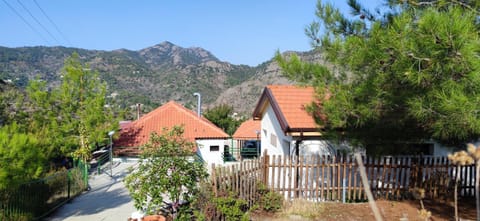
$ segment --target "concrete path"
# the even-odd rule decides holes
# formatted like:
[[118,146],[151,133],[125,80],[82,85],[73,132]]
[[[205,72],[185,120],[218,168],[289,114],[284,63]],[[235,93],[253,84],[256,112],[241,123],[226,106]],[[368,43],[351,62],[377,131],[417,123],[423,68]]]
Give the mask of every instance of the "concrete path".
[[[112,177],[105,173],[98,175],[91,175],[89,182],[91,190],[82,194],[60,208],[45,220],[56,221],[82,221],[86,220],[93,221],[126,221],[136,210],[133,205],[133,201],[130,196],[123,182],[124,177],[129,173],[128,168],[136,165],[136,163],[128,162],[114,162],[113,173]],[[105,170],[110,173],[109,167]]]

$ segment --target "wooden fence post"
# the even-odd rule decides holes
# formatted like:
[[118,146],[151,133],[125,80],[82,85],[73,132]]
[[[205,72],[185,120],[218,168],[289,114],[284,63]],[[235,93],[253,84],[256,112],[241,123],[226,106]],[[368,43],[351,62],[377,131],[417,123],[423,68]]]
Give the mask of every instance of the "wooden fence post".
[[268,186],[269,170],[269,161],[270,163],[268,152],[267,154],[267,150],[264,150],[263,159],[261,163],[264,165],[260,166],[263,168],[263,175],[262,180],[264,184]]
[[218,196],[217,191],[216,174],[216,170],[214,162],[212,165],[212,169],[211,173],[212,181],[213,189],[215,197],[217,197]]

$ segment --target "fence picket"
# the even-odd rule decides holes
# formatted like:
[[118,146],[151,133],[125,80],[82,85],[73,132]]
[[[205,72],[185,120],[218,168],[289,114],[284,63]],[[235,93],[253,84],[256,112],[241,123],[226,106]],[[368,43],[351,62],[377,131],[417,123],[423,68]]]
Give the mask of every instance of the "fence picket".
[[[211,175],[211,183],[215,195],[229,191],[237,192],[239,197],[248,201],[248,205],[252,205],[258,200],[256,194],[257,183],[262,182],[269,188],[282,194],[288,199],[297,198],[302,198],[313,201],[339,201],[344,199],[350,202],[354,201],[365,200],[364,185],[360,182],[357,162],[349,155],[329,156],[271,156],[265,155],[258,159],[241,162],[237,164],[221,167],[212,164]],[[427,197],[432,199],[445,197],[449,187],[447,178],[454,179],[454,174],[460,175],[459,191],[462,196],[475,196],[474,181],[476,176],[473,165],[463,166],[458,170],[450,165],[450,161],[444,157],[433,157],[429,156],[413,157],[400,156],[402,157],[385,157],[379,158],[363,157],[366,170],[375,197],[389,199],[402,199],[409,188],[418,187],[425,188]]]
[[292,183],[292,176],[293,178],[292,173],[292,157],[291,155],[288,159],[288,177],[289,175],[288,184],[288,189],[287,194],[289,201],[292,197],[291,187]]
[[331,165],[332,157],[328,156],[328,161],[326,167],[327,165],[327,193],[326,191],[327,200],[333,200],[333,196],[331,186],[333,185],[334,177],[332,176]]

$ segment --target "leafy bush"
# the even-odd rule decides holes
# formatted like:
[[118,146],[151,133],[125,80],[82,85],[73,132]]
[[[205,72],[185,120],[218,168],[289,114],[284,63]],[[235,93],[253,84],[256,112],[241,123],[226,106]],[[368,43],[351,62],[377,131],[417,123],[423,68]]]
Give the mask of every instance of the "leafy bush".
[[217,197],[213,194],[212,187],[211,183],[205,182],[200,184],[200,190],[195,201],[193,203],[194,211],[194,215],[197,221],[224,220],[249,220],[249,216],[248,212],[252,209],[248,207],[248,203],[244,200],[238,199],[238,195],[232,192],[220,191]]
[[197,220],[202,221],[213,220],[213,216],[215,218],[216,210],[215,206],[213,202],[214,195],[212,190],[212,186],[210,182],[201,182],[199,185],[199,191],[196,196],[196,197],[192,203],[193,211],[194,215]]
[[181,200],[192,202],[195,198],[198,191],[198,183],[208,176],[203,165],[200,161],[195,160],[192,151],[194,148],[194,144],[186,140],[183,136],[183,127],[173,127],[171,130],[165,129],[160,136],[153,132],[147,145],[142,149],[143,153],[142,158],[137,169],[127,176],[125,180],[126,185],[134,201],[135,207],[140,210],[144,210],[147,214],[156,214],[164,203],[162,197],[167,196],[174,204],[178,205]]
[[264,184],[260,183],[257,189],[257,193],[259,198],[259,209],[261,209],[268,212],[276,212],[280,210],[282,208],[283,204],[283,199],[284,199],[282,195],[278,193],[268,189]]
[[213,201],[216,207],[216,210],[222,214],[227,221],[245,220],[249,220],[248,210],[249,211],[248,204],[245,200],[241,199],[239,199],[232,193],[231,193],[227,196],[214,198]]

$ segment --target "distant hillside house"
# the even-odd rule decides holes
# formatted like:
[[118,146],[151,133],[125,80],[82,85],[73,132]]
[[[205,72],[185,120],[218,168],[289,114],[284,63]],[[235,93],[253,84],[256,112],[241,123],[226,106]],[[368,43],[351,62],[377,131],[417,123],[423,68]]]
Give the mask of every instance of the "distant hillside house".
[[195,152],[208,164],[222,164],[223,160],[222,155],[226,144],[228,144],[229,135],[209,121],[206,118],[200,117],[196,113],[173,101],[170,101],[149,113],[130,123],[122,121],[120,135],[119,139],[114,142],[115,150],[115,154],[119,156],[134,156],[140,154],[140,147],[148,142],[152,132],[156,132],[157,134],[161,134],[163,128],[171,128],[174,126],[184,126],[184,137],[196,144],[196,148]]
[[[313,87],[306,87],[287,85],[270,85],[265,87],[254,110],[253,115],[254,119],[260,121],[261,129],[261,145],[262,151],[267,150],[268,154],[279,155],[295,155],[297,149],[299,155],[310,155],[315,154],[320,155],[329,154],[336,154],[340,151],[348,151],[351,149],[347,144],[343,145],[336,145],[322,138],[322,129],[315,122],[313,117],[307,112],[306,107],[315,101],[315,92]],[[412,144],[412,150],[421,150],[421,154],[443,156],[450,152],[450,149],[432,141],[419,144]]]

